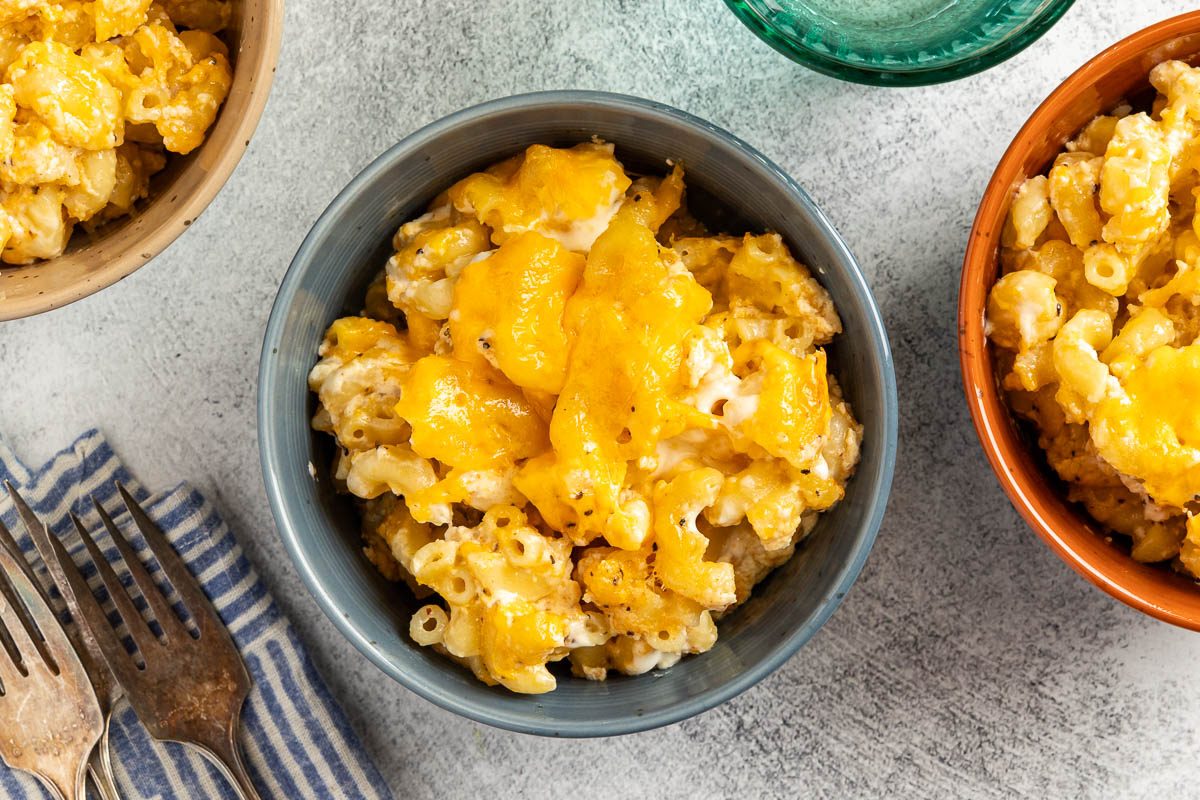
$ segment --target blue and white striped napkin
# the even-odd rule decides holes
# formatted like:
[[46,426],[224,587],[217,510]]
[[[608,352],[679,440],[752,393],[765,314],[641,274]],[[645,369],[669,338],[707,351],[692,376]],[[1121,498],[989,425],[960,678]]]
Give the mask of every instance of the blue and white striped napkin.
[[[10,480],[42,520],[74,549],[82,546],[67,513],[73,510],[107,551],[111,546],[88,497],[93,494],[114,516],[140,553],[146,545],[130,524],[113,483],[120,480],[162,529],[203,586],[232,633],[255,684],[244,709],[241,739],[249,770],[264,799],[347,798],[391,800],[392,796],[304,649],[287,619],[283,617],[231,532],[214,509],[198,492],[184,484],[154,496],[136,482],[98,431],[88,431],[39,470],[26,468],[0,440],[0,482]],[[111,739],[115,772],[122,796],[133,800],[237,797],[204,757],[181,745],[152,741],[127,703],[121,702],[113,721]],[[37,800],[50,797],[33,778],[0,765],[0,799]],[[0,490],[0,516],[27,552],[34,549],[6,493]]]

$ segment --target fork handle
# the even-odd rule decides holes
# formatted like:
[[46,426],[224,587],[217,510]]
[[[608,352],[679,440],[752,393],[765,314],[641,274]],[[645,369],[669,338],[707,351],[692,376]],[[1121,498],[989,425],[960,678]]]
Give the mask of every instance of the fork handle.
[[241,800],[262,800],[250,778],[242,757],[241,747],[236,738],[236,734],[231,734],[229,741],[216,748],[206,747],[199,748],[235,788]]
[[104,730],[96,747],[89,758],[88,771],[101,800],[122,800],[116,788],[109,750],[109,720],[106,716]]
[[101,800],[121,800],[120,795],[118,794],[111,776],[105,773],[103,769],[91,763],[88,768],[88,774],[92,781],[91,785],[95,787],[97,793]]

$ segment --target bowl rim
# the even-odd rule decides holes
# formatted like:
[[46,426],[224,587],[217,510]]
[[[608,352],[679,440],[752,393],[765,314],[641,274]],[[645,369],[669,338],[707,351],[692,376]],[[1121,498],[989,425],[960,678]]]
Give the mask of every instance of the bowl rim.
[[1023,466],[1004,457],[999,432],[1013,420],[987,361],[989,345],[984,334],[984,312],[988,288],[979,280],[985,267],[995,259],[1007,200],[1021,171],[1021,154],[1027,142],[1040,137],[1056,118],[1063,100],[1076,96],[1093,84],[1096,77],[1109,71],[1110,62],[1131,52],[1143,53],[1185,33],[1200,33],[1200,11],[1194,11],[1166,19],[1140,30],[1102,50],[1077,69],[1046,97],[1016,134],[990,177],[973,222],[963,260],[957,315],[960,371],[967,403],[975,431],[994,474],[1014,507],[1042,540],[1073,569],[1110,596],[1150,616],[1181,627],[1200,631],[1200,617],[1186,614],[1126,585],[1121,574],[1097,565],[1075,547],[1048,520],[1035,490],[1045,482],[1041,475],[1030,477]]
[[[419,128],[375,158],[342,189],[314,223],[283,278],[266,327],[259,372],[257,410],[262,471],[270,506],[281,537],[305,585],[334,626],[381,671],[414,693],[444,709],[480,723],[522,733],[573,738],[629,734],[672,724],[710,709],[753,686],[788,660],[830,617],[857,578],[874,543],[889,499],[897,449],[898,403],[893,361],[882,318],[859,266],[843,240],[806,192],[770,160],[730,133],[706,121],[662,103],[622,94],[579,90],[562,90],[528,93],[493,100],[463,109]],[[276,368],[270,354],[281,342],[287,313],[296,300],[302,272],[312,268],[311,254],[330,232],[346,204],[393,162],[465,122],[497,111],[565,105],[618,110],[632,108],[689,125],[740,149],[764,166],[824,232],[864,307],[872,356],[882,374],[884,396],[877,431],[883,439],[883,456],[874,477],[878,484],[852,557],[842,564],[832,588],[821,600],[818,610],[784,640],[771,655],[724,684],[664,710],[600,724],[585,720],[530,720],[529,715],[500,709],[454,695],[419,673],[400,669],[340,608],[319,577],[302,541],[304,536],[283,495],[281,473],[288,465],[283,462],[280,430],[271,421],[271,398],[276,396]]]
[[1020,53],[1044,35],[1073,5],[1076,0],[1051,0],[1030,25],[1015,36],[985,51],[932,67],[910,67],[899,65],[895,68],[879,67],[873,68],[838,60],[775,32],[771,25],[748,9],[744,0],[723,0],[734,15],[762,41],[794,62],[827,76],[864,85],[899,87],[924,86],[957,80],[989,69]]
[[[107,259],[84,279],[48,289],[39,294],[7,299],[0,303],[0,321],[20,319],[61,308],[105,289],[125,278],[155,258],[184,233],[221,191],[247,149],[268,100],[281,49],[284,11],[284,0],[263,0],[262,13],[265,38],[260,56],[250,76],[248,101],[229,138],[230,145],[204,163],[207,173],[199,190],[177,204],[172,213],[121,252]],[[44,264],[52,265],[55,259],[50,259]],[[203,146],[194,153],[202,153]]]

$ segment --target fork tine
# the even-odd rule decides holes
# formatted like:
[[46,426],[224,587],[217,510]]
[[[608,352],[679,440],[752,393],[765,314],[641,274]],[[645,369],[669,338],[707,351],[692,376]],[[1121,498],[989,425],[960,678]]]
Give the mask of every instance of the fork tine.
[[173,586],[178,591],[202,636],[207,632],[225,631],[224,625],[205,593],[162,532],[119,481],[116,486],[133,520]]
[[106,614],[92,593],[90,587],[64,546],[32,513],[10,485],[9,490],[16,503],[36,548],[59,588],[70,612],[77,624],[87,628],[100,653],[119,683],[128,685],[139,671],[111,626]]
[[[48,595],[41,581],[35,574],[24,553],[18,545],[15,536],[0,519],[0,545],[11,555],[17,566],[38,591],[41,598],[49,604]],[[9,493],[24,518],[24,511],[32,512],[17,493],[10,483],[6,482]]]
[[[13,566],[18,569],[37,591],[40,599],[49,607],[48,597],[39,579],[37,578],[11,532],[4,523],[0,520],[0,545],[10,556],[13,562]],[[44,659],[55,660],[55,656],[49,654],[47,647],[41,638],[35,638],[35,644]],[[15,503],[19,503],[18,508],[28,509],[11,484],[6,481],[6,486]],[[28,624],[32,622],[32,618],[22,605],[16,610],[25,620],[27,624],[27,630],[32,630]],[[38,628],[42,627],[40,623],[34,623]]]
[[[10,600],[11,590],[2,576],[0,576],[0,629],[4,636],[0,637],[0,687],[6,693],[10,692],[14,683],[24,677],[27,667],[23,665],[26,659],[25,653],[10,630],[10,619],[16,616]],[[18,636],[25,631],[18,620],[16,626]]]
[[159,644],[125,588],[86,528],[73,512],[70,516],[84,544],[111,599],[125,623],[127,629],[145,660],[150,656],[150,646]]
[[123,534],[107,512],[93,496],[92,502],[109,534],[125,562],[135,583],[150,606],[166,638],[187,633],[184,626]]
[[[32,510],[10,481],[5,481],[5,486],[23,523],[32,537],[34,528],[44,527]],[[0,539],[5,539],[4,544],[14,556],[22,553],[11,533],[0,522],[0,528],[4,528],[0,535]],[[24,560],[23,554],[20,559]]]
[[[103,655],[78,611],[72,605],[66,578],[61,566],[54,557],[43,556],[42,561],[49,578],[48,583],[60,593],[70,612],[71,620],[62,624],[68,640],[79,657],[92,683],[103,711],[107,714],[112,705],[114,686],[111,671],[105,668]],[[39,532],[44,534],[48,531],[10,482],[4,481],[7,489],[31,538],[36,546]],[[22,553],[19,559],[21,566],[25,567],[25,574],[40,592],[43,600],[53,609],[46,583],[35,574],[29,562]],[[0,521],[0,543],[16,553],[21,551],[10,531]]]
[[56,672],[65,664],[78,655],[60,620],[50,605],[44,591],[36,580],[28,563],[22,559],[19,567],[7,552],[0,552],[0,564],[7,574],[10,588],[15,588],[24,609],[42,636],[39,645],[44,645],[43,658],[47,652]]
[[0,545],[16,558],[21,552],[17,544],[14,536],[1,519],[0,522]]
[[[0,548],[12,561],[12,569],[19,570],[22,574],[37,591],[37,595],[48,607],[49,601],[46,596],[46,590],[42,589],[42,585],[34,575],[34,571],[17,545],[17,541],[4,523],[0,521]],[[17,612],[25,622],[25,630],[32,631],[35,627],[42,628],[41,621],[35,621],[23,604],[17,608]],[[40,637],[34,637],[34,644],[44,660],[56,661],[56,656],[50,655],[46,645]]]
[[[12,691],[18,681],[22,680],[24,677],[17,663],[10,655],[6,648],[0,647],[0,697]],[[4,604],[3,595],[0,592],[0,604]],[[0,625],[1,630],[4,625]]]
[[23,606],[27,611],[35,596],[32,588],[6,549],[0,553],[0,572],[3,576],[0,580],[0,624],[3,624],[26,669],[31,670],[38,664],[48,667],[43,652],[34,642],[34,632],[30,630],[18,609]]

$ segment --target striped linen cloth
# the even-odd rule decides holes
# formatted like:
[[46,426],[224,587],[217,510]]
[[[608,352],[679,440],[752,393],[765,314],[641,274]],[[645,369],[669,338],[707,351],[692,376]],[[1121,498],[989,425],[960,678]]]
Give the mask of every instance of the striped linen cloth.
[[[162,529],[203,586],[232,633],[255,683],[243,711],[241,739],[250,773],[264,799],[339,798],[391,800],[392,796],[298,639],[218,513],[198,492],[184,484],[154,496],[136,482],[98,431],[88,431],[39,470],[26,468],[0,440],[0,481],[11,481],[31,507],[74,551],[82,547],[67,513],[74,510],[112,560],[116,552],[88,498],[92,494],[113,514],[140,554],[148,552],[116,493],[113,481],[121,481]],[[127,703],[121,702],[113,719],[111,741],[116,776],[123,798],[237,798],[234,792],[204,758],[180,744],[156,742],[149,737]],[[0,765],[0,798],[39,800],[50,797],[32,777]],[[34,550],[6,492],[0,491],[0,516],[27,552]],[[90,563],[85,573],[96,583]]]

